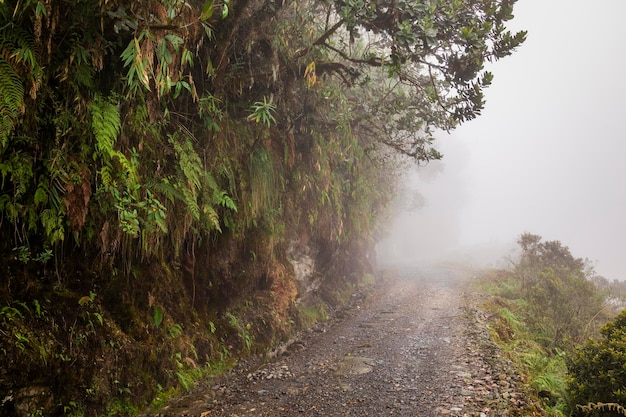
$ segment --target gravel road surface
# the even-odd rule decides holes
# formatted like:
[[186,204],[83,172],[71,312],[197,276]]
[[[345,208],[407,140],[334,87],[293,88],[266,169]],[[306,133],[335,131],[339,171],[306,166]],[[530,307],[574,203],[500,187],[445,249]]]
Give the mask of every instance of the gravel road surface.
[[251,360],[240,364],[227,375],[201,385],[188,394],[173,400],[164,409],[148,411],[144,416],[244,417],[319,416],[333,417],[392,416],[522,416],[539,415],[520,389],[520,379],[488,338],[485,317],[475,308],[478,302],[471,286],[472,272],[458,268],[439,266],[435,267],[415,267],[384,271],[382,283],[364,296],[355,298],[351,306],[339,312],[333,320],[303,333],[282,348],[274,360],[262,362]]

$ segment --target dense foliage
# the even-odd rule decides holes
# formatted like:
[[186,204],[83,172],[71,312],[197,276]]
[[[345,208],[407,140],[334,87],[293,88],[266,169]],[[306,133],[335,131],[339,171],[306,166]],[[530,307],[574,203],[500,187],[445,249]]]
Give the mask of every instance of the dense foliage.
[[[374,151],[381,142],[420,161],[441,156],[431,147],[433,128],[451,129],[458,122],[476,117],[483,105],[482,87],[489,84],[492,75],[483,70],[484,63],[507,55],[523,41],[525,33],[510,34],[503,24],[512,17],[513,1],[460,1],[380,3],[352,2],[317,3],[229,2],[171,0],[139,2],[87,0],[77,2],[33,1],[0,3],[1,32],[2,124],[0,131],[1,212],[13,228],[11,241],[23,260],[39,258],[72,235],[78,245],[98,245],[102,253],[129,258],[166,250],[178,255],[185,239],[196,240],[225,228],[242,230],[269,209],[280,209],[280,201],[259,194],[276,189],[301,189],[307,187],[303,163],[294,168],[296,149],[315,153],[310,162],[332,182],[312,191],[338,207],[343,205],[330,187],[343,182],[336,192],[354,193],[357,199],[368,189],[353,184],[384,151]],[[264,153],[278,159],[264,166],[274,171],[276,182],[255,187],[254,157]],[[383,167],[377,165],[366,181],[378,181]],[[262,201],[274,207],[258,207]]]
[[596,275],[593,269],[581,258],[574,258],[567,247],[562,245],[559,241],[542,241],[540,236],[526,233],[521,236],[518,242],[522,251],[521,257],[514,269],[515,276],[520,282],[522,291],[529,303],[530,322],[544,334],[544,344],[549,347],[569,350],[574,346],[583,342],[592,334],[593,329],[597,329],[605,309],[604,296],[595,286],[591,279]]
[[569,388],[572,394],[571,402],[575,405],[574,415],[581,416],[622,416],[626,414],[626,310],[600,328],[601,337],[587,342],[573,356],[568,366],[569,372],[572,378]]
[[483,104],[482,89],[493,79],[483,65],[510,54],[524,40],[525,32],[511,34],[504,25],[512,16],[514,0],[415,0],[394,2],[222,0],[9,0],[0,2],[0,251],[6,261],[1,265],[0,320],[4,361],[0,367],[0,390],[19,405],[20,392],[35,380],[43,387],[53,387],[56,411],[73,404],[97,411],[115,394],[136,402],[157,394],[158,388],[185,381],[184,371],[237,352],[249,352],[283,338],[298,321],[294,306],[298,291],[290,261],[305,255],[316,259],[317,273],[323,276],[322,296],[338,302],[346,294],[328,289],[356,280],[365,269],[384,210],[393,195],[393,179],[402,157],[422,163],[442,156],[432,147],[434,129],[449,129],[480,114]]
[[[575,371],[570,364],[572,357],[582,373],[594,366],[582,364],[590,358],[576,350],[590,338],[598,334],[598,329],[610,315],[612,310],[606,303],[606,293],[592,283],[602,280],[583,259],[572,256],[568,247],[557,241],[543,241],[539,235],[524,233],[518,240],[520,255],[509,270],[493,271],[483,277],[483,282],[494,296],[484,306],[493,312],[490,323],[493,337],[528,376],[528,380],[536,395],[542,399],[545,408],[549,415],[562,416],[572,411],[581,398],[586,402],[593,401],[593,397],[580,395],[586,389],[592,389],[599,380],[592,378],[589,372],[574,377],[578,382],[570,387],[568,382]],[[603,358],[595,357],[599,362],[611,368],[611,361],[605,363]],[[581,352],[589,351],[598,344],[592,343]],[[603,401],[604,397],[597,397],[594,401]]]

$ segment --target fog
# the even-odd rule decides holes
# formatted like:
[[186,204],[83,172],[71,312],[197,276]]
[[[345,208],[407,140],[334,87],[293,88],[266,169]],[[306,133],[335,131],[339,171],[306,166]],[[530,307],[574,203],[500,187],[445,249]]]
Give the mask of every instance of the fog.
[[524,29],[529,31],[527,42],[514,54],[493,65],[494,83],[486,92],[487,106],[480,117],[460,127],[450,135],[438,136],[439,148],[445,155],[443,163],[428,168],[440,173],[429,181],[425,172],[412,176],[408,187],[422,194],[426,202],[424,207],[399,213],[386,243],[379,248],[382,254],[410,259],[430,258],[444,254],[454,257],[481,260],[485,248],[498,248],[496,259],[510,250],[517,237],[525,231],[538,234],[549,240],[559,240],[570,248],[574,256],[591,259],[598,273],[609,279],[626,279],[626,136],[622,125],[626,115],[626,53],[626,32],[621,21],[626,13],[626,3],[622,0],[600,0],[593,2],[578,0],[525,0],[517,2],[514,20],[509,27],[514,30]]

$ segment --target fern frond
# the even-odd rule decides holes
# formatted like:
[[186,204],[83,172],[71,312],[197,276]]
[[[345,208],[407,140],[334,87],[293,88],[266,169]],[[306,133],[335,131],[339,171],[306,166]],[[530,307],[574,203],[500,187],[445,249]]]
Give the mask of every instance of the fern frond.
[[4,108],[5,107],[12,112],[18,113],[22,110],[24,95],[24,88],[20,78],[11,65],[4,57],[0,57],[0,77],[1,99],[0,106]]
[[21,80],[10,63],[2,56],[0,56],[0,149],[4,148],[8,143],[8,138],[11,133],[24,105],[24,88]]
[[200,208],[198,204],[197,198],[197,194],[191,189],[187,187],[182,187],[182,192],[187,208],[191,214],[194,220],[200,220]]
[[45,232],[51,244],[64,240],[65,232],[63,225],[63,221],[64,217],[63,214],[51,209],[44,209],[41,215],[41,222],[44,227]]
[[172,203],[176,200],[185,201],[184,195],[175,187],[169,182],[163,179],[161,182],[149,185],[150,189],[161,194]]
[[27,30],[22,26],[11,23],[5,25],[0,28],[0,47],[3,56],[17,65],[24,65],[31,71],[38,67],[35,50],[36,46],[35,39],[32,33]]
[[11,199],[9,195],[10,194],[4,194],[0,195],[0,212],[4,211],[6,205],[9,204],[10,204]]
[[5,148],[8,144],[8,139],[9,135],[13,128],[14,124],[14,118],[8,114],[4,114],[4,113],[0,108],[0,151]]
[[92,118],[92,131],[96,140],[96,149],[101,155],[111,159],[114,154],[114,146],[121,129],[121,120],[119,111],[115,105],[109,101],[97,97],[89,104],[89,108]]
[[217,230],[220,232],[222,231],[221,228],[218,214],[212,206],[208,205],[204,205],[203,207],[203,211],[208,221],[209,225],[211,225],[213,229]]
[[112,185],[113,181],[111,170],[109,166],[106,165],[101,168],[100,173],[101,178],[103,186],[106,188]]
[[200,158],[193,147],[193,142],[187,135],[183,135],[183,140],[180,140],[180,135],[171,135],[169,139],[179,159],[179,166],[187,182],[193,185],[196,189],[200,189],[202,185],[201,179],[205,173],[203,165]]
[[46,204],[48,201],[48,186],[44,182],[40,182],[34,195],[34,201],[35,205]]
[[226,192],[226,191],[221,190],[216,193],[216,203],[222,206],[230,209],[236,212],[237,212],[237,207],[233,200],[232,199]]
[[[121,130],[121,119],[118,107],[112,102],[108,100],[97,97],[89,104],[89,108],[91,115],[91,122],[92,132],[96,140],[95,149],[105,164],[109,163],[112,159],[116,159],[121,166],[123,171],[127,176],[127,188],[133,190],[138,181],[138,176],[136,168],[137,162],[133,157],[129,158],[123,153],[115,149],[114,147]],[[110,183],[113,172],[109,171],[110,178],[103,178],[104,183]],[[103,166],[102,175],[106,175]]]
[[128,182],[128,188],[134,189],[138,181],[138,176],[136,166],[136,162],[131,159],[127,158],[123,153],[118,151],[113,151],[111,156],[116,158],[122,167],[123,171],[127,174]]

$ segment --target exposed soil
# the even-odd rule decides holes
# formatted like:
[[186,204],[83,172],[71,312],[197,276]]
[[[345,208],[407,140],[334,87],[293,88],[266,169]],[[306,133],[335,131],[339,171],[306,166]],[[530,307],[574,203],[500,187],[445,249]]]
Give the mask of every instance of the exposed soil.
[[469,284],[472,273],[450,267],[405,268],[386,273],[380,285],[364,296],[355,297],[351,306],[337,314],[333,320],[308,331],[281,348],[274,360],[242,362],[228,374],[199,386],[187,395],[176,399],[163,409],[146,412],[144,416],[273,416],[520,416],[541,415],[528,396],[523,393],[521,380],[489,339],[485,319],[476,308],[477,297]]

